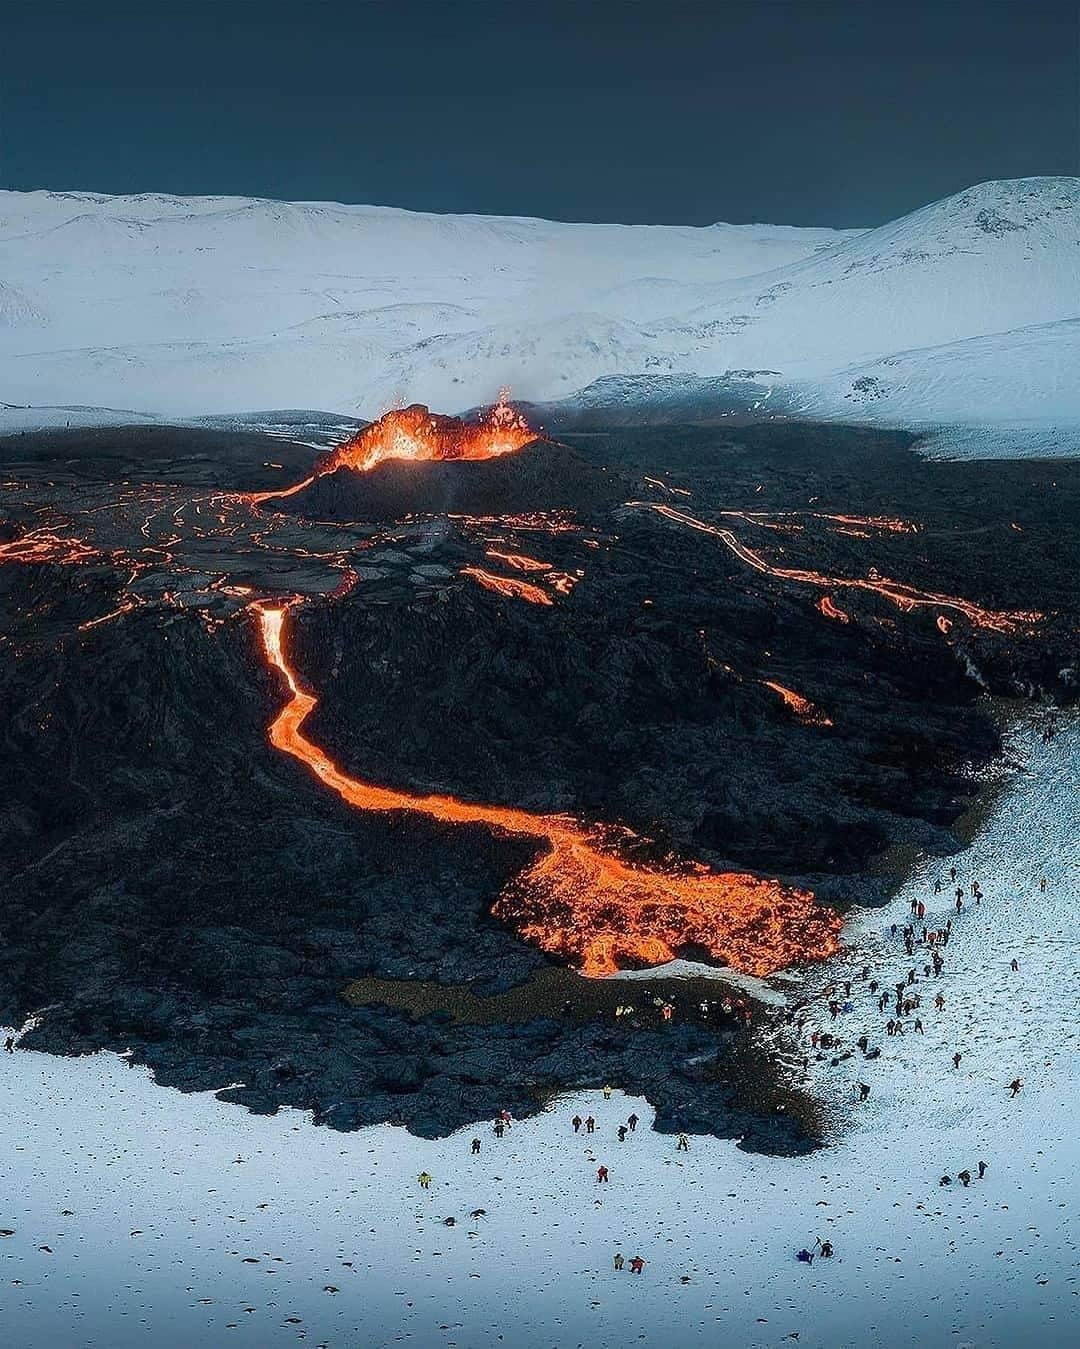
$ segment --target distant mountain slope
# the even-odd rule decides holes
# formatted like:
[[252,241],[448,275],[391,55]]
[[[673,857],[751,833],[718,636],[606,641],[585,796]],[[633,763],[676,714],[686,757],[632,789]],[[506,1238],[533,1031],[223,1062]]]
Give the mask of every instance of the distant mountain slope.
[[325,407],[371,416],[397,400],[420,400],[451,410],[490,400],[504,383],[524,400],[566,399],[597,380],[646,378],[720,378],[727,403],[741,377],[751,404],[804,408],[815,415],[908,421],[1039,416],[1080,420],[1080,383],[1071,366],[1080,311],[1080,179],[1037,178],[981,184],[870,232],[772,226],[655,227],[563,224],[531,219],[423,215],[387,208],[229,198],[111,197],[85,193],[0,193],[0,398],[13,403],[129,406],[169,416],[232,412],[259,406]]

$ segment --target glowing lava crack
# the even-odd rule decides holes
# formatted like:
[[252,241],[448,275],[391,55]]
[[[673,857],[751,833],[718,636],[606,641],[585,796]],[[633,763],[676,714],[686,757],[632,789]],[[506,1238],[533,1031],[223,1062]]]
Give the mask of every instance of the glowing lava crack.
[[633,867],[601,851],[598,841],[567,817],[540,815],[513,808],[470,803],[445,795],[417,795],[364,782],[346,774],[301,731],[318,698],[303,689],[284,652],[284,629],[287,606],[256,605],[265,657],[286,681],[291,696],[268,729],[272,746],[305,764],[325,785],[350,804],[365,811],[415,811],[452,824],[482,824],[505,833],[545,840],[549,848],[510,884],[494,903],[493,914],[546,951],[580,965],[584,974],[596,976],[614,973],[622,963],[663,964],[683,951],[704,952],[713,959],[759,977],[800,961],[826,958],[837,949],[840,917],[815,902],[812,893],[740,872],[717,873],[699,865],[669,872]]

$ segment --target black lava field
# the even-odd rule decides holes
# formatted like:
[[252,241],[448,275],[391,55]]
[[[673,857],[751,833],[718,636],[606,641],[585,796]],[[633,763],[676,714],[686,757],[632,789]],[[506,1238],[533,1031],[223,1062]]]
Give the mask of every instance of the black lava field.
[[[36,1023],[22,1044],[62,1054],[127,1049],[166,1085],[215,1091],[257,1112],[296,1105],[335,1129],[392,1119],[431,1136],[505,1109],[528,1115],[558,1090],[615,1081],[656,1103],[659,1127],[744,1137],[744,1146],[776,1151],[814,1146],[815,1112],[757,1047],[754,1023],[776,1013],[754,1001],[664,1025],[635,984],[635,1017],[614,1018],[629,985],[587,975],[573,957],[509,918],[518,877],[543,862],[541,835],[416,809],[357,809],[268,737],[290,694],[259,633],[266,607],[286,608],[290,668],[314,700],[302,731],[351,780],[598,829],[617,864],[680,875],[697,866],[813,894],[807,923],[880,900],[915,848],[946,854],[1000,744],[994,700],[1074,701],[1080,686],[1080,462],[926,462],[901,433],[776,424],[567,430],[495,461],[417,463],[388,460],[365,474],[342,468],[287,498],[253,499],[310,475],[318,450],[278,434],[168,426],[26,434],[0,441],[0,674],[5,709],[0,817],[4,863],[0,1020]],[[658,980],[654,987],[692,1006],[714,984]],[[629,935],[659,931],[647,904],[622,915]],[[674,939],[672,953],[717,964],[695,935]]]

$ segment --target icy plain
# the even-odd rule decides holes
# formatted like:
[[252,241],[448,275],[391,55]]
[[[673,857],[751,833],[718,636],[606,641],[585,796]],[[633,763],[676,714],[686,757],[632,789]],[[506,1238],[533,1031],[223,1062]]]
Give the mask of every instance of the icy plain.
[[[802,1159],[742,1153],[734,1144],[695,1136],[687,1153],[651,1129],[651,1109],[616,1090],[561,1099],[497,1140],[486,1123],[433,1143],[386,1126],[347,1135],[313,1127],[304,1115],[257,1118],[211,1098],[157,1088],[144,1071],[106,1054],[68,1061],[21,1051],[0,1057],[0,1286],[6,1340],[21,1349],[307,1345],[1005,1348],[1075,1345],[1080,1301],[1080,721],[1067,720],[1051,745],[1019,725],[1008,737],[1010,771],[993,795],[971,847],[952,859],[923,859],[888,908],[853,913],[842,952],[830,965],[773,981],[790,1005],[808,1003],[800,1046],[782,1023],[776,1051],[823,1104],[830,1146]],[[909,921],[912,896],[929,904],[928,919],[954,919],[941,979],[923,979],[920,961],[908,961],[890,929]],[[862,967],[887,988],[918,964],[925,1033],[890,1038]],[[862,1032],[883,1049],[880,1058],[831,1064],[808,1047],[813,1027],[831,1029],[850,1047]],[[853,979],[852,1009],[832,1024],[825,988]],[[986,897],[954,913],[948,866],[969,894],[977,878]],[[833,1259],[799,1265],[794,1252],[821,1237],[834,1243]],[[612,1257],[641,1255],[644,1273],[615,1272]],[[595,1135],[574,1135],[574,1112],[597,1117]],[[965,1189],[956,1174],[987,1162],[986,1176]],[[642,1119],[624,1143],[615,1128],[634,1110]],[[851,1089],[864,1080],[872,1088],[861,1105]],[[1005,1085],[1019,1075],[1025,1085],[1014,1100]],[[596,1166],[611,1169],[608,1185],[597,1185]]]

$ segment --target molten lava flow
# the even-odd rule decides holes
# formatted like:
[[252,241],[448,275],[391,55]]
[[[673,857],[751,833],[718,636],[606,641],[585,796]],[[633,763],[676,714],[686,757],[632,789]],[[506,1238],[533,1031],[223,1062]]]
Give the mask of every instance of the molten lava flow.
[[770,563],[758,553],[741,542],[728,530],[709,524],[673,507],[656,503],[628,503],[645,506],[671,520],[720,539],[740,560],[762,573],[778,579],[830,589],[857,589],[881,595],[906,613],[918,607],[944,608],[960,612],[975,626],[1005,634],[1013,633],[1038,621],[1043,615],[1028,611],[993,611],[961,598],[924,591],[886,577],[856,578],[831,577],[809,569],[782,567]]
[[283,641],[286,608],[260,604],[256,607],[265,657],[284,679],[291,695],[271,725],[268,736],[274,747],[305,764],[324,784],[352,806],[370,811],[414,811],[451,824],[481,824],[506,833],[546,841],[549,848],[498,897],[492,912],[544,950],[579,963],[585,975],[614,974],[621,961],[662,964],[686,948],[702,949],[715,959],[752,974],[765,975],[798,961],[827,958],[837,950],[840,916],[817,905],[809,892],[743,873],[714,873],[701,866],[670,873],[631,866],[601,851],[598,842],[568,817],[539,815],[517,809],[469,803],[447,795],[418,795],[365,783],[342,772],[325,753],[303,735],[302,727],[318,700],[302,688],[287,659]]
[[86,631],[123,616],[134,608],[137,602],[133,599],[124,599],[116,608],[101,616],[79,624],[79,631]]
[[537,586],[519,579],[499,576],[476,566],[467,565],[460,568],[460,574],[471,577],[486,589],[510,598],[521,599],[537,605],[551,606],[554,602],[549,594]]
[[523,416],[508,404],[506,391],[502,391],[498,403],[473,423],[433,413],[424,405],[416,404],[389,412],[333,451],[321,461],[316,471],[327,474],[343,466],[364,473],[389,458],[422,461],[447,460],[480,460],[494,458],[515,452],[537,437]]
[[314,473],[291,487],[249,494],[248,499],[251,503],[257,505],[268,500],[288,498],[299,493],[312,484],[318,474]]
[[517,532],[530,531],[556,535],[581,532],[584,527],[573,519],[568,511],[552,511],[521,514],[491,515],[477,516],[449,513],[447,518],[469,529],[478,529],[493,526],[497,526],[504,530]]
[[584,575],[584,572],[579,570],[577,575],[559,571],[550,573],[547,579],[554,589],[560,594],[568,596]]
[[774,681],[762,680],[764,686],[777,693],[798,719],[812,725],[833,726],[832,719],[813,703],[802,695]]
[[622,963],[663,964],[687,949],[698,948],[746,973],[762,976],[807,959],[825,959],[838,948],[839,917],[816,905],[811,893],[741,873],[713,873],[704,868],[670,874],[635,868],[598,852],[587,842],[562,835],[552,838],[552,849],[512,882],[498,898],[491,912],[547,951],[578,963],[587,976],[614,974]]
[[25,564],[50,562],[69,565],[86,562],[97,556],[97,550],[82,541],[43,528],[29,531],[19,538],[0,544],[0,562],[16,562]]
[[850,617],[848,613],[839,607],[827,596],[822,596],[816,606],[821,613],[828,618],[833,619],[845,624],[850,623]]
[[897,533],[918,533],[918,526],[914,523],[896,517],[876,516],[864,516],[811,512],[814,518],[832,521],[843,526]]
[[544,572],[551,570],[551,564],[537,560],[522,554],[505,552],[493,548],[489,548],[484,551],[488,557],[525,572]]

